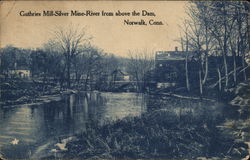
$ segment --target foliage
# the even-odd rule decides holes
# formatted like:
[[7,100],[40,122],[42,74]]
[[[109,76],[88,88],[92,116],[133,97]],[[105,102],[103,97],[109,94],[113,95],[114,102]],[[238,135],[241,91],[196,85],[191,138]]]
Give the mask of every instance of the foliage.
[[22,69],[26,69],[29,67],[30,63],[29,57],[31,52],[31,50],[30,49],[26,49],[18,48],[11,46],[6,46],[5,48],[1,48],[0,53],[0,57],[1,61],[0,65],[0,69],[2,73],[7,73],[11,70],[13,70],[18,66]]
[[[189,158],[193,159],[197,157],[222,157],[220,158],[231,157],[238,158],[246,155],[246,149],[241,151],[242,156],[236,155],[228,151],[231,146],[234,142],[227,134],[222,135],[221,131],[209,122],[209,119],[199,119],[200,117],[193,116],[188,112],[178,115],[172,112],[164,110],[160,110],[150,113],[146,113],[139,117],[128,117],[122,120],[94,128],[90,128],[85,132],[77,136],[76,140],[69,142],[66,146],[69,150],[63,153],[63,158],[81,158],[85,159],[90,158],[104,158],[133,159],[158,158],[180,159]],[[247,146],[242,143],[238,143],[237,145],[244,148]]]

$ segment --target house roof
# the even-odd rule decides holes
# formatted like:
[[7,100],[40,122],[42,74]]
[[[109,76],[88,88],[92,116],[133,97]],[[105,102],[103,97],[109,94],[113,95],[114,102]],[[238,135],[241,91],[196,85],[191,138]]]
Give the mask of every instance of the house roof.
[[129,75],[128,74],[128,73],[119,69],[116,70],[112,72],[112,74],[117,73],[115,74],[119,74],[123,76]]
[[190,52],[180,51],[157,51],[155,55],[155,60],[185,60],[186,56],[186,54],[188,54],[188,58],[191,58],[195,56],[196,55],[195,52],[189,51]]

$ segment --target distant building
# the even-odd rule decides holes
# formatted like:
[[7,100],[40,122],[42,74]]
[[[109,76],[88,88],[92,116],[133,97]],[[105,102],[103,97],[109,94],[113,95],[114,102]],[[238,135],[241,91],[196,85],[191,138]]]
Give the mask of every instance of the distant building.
[[179,48],[175,47],[175,51],[157,51],[155,55],[155,61],[159,62],[162,61],[163,61],[163,62],[167,60],[168,61],[181,60],[185,60],[186,56],[188,56],[188,59],[196,58],[197,56],[196,52],[190,51],[189,52],[183,51],[178,51],[178,49]]
[[11,76],[15,76],[21,78],[29,78],[30,76],[30,70],[22,69],[19,69],[15,70],[10,70],[9,73]]
[[11,77],[27,78],[29,78],[31,75],[31,71],[25,66],[18,66],[17,63],[14,63],[14,65],[13,69],[9,70],[8,72],[8,76]]
[[121,69],[116,69],[118,70],[113,71],[110,76],[110,80],[113,81],[130,81],[130,77],[128,73],[125,72],[120,70]]
[[[188,60],[187,62],[188,66],[189,80],[189,84],[194,87],[197,87],[197,84],[199,84],[199,74],[198,70],[200,67],[200,62],[198,59],[198,53],[194,51],[184,52],[186,51],[179,51],[176,47],[175,51],[160,51],[156,52],[155,57],[155,69],[154,78],[156,82],[156,87],[159,88],[180,87],[184,87],[186,79],[185,75],[186,71],[185,67],[186,61],[186,57]],[[224,63],[223,56],[208,55],[208,79],[209,83],[214,83],[218,81],[218,77],[217,68],[220,68],[222,76],[224,73]],[[229,56],[227,56],[228,71],[233,71],[234,62],[233,58],[230,54]],[[236,66],[241,68],[242,64],[242,57],[240,56],[235,57]],[[244,78],[241,73],[237,78],[239,80]],[[250,60],[246,58],[246,62],[245,67],[248,61],[250,64]]]
[[191,60],[196,58],[196,53],[194,52],[190,52],[178,51],[178,49],[176,46],[175,51],[157,51],[155,55],[155,79],[157,83],[157,88],[164,88],[176,86],[177,83],[181,83],[185,81],[185,62],[186,56],[191,62]]

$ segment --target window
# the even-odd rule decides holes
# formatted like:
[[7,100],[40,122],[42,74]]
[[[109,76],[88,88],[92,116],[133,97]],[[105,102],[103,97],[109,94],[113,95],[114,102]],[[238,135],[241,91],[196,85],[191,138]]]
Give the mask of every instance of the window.
[[164,65],[160,64],[159,63],[159,67],[162,67]]

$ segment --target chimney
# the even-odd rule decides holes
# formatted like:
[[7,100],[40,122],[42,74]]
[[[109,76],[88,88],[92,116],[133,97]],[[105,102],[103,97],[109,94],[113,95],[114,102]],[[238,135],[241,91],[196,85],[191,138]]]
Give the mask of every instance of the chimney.
[[178,51],[178,47],[176,45],[175,50],[177,53]]

